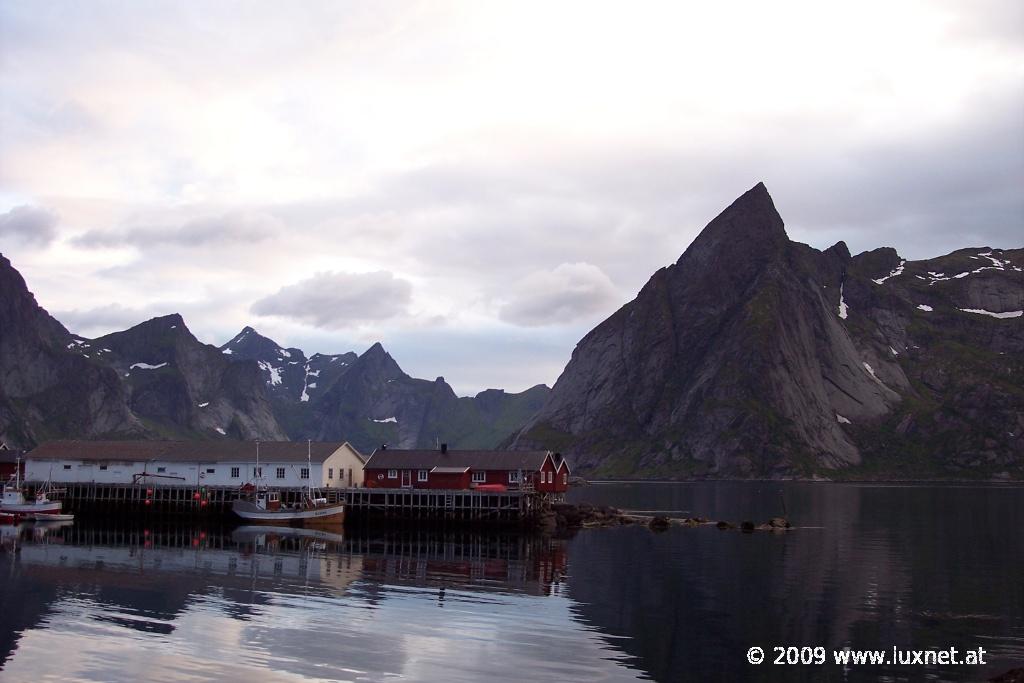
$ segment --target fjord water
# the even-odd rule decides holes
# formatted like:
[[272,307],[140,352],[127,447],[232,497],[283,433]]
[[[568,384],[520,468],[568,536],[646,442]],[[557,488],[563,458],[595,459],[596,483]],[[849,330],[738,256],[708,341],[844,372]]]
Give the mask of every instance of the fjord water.
[[[982,680],[1024,663],[1024,488],[1014,486],[827,484],[787,482],[706,482],[663,484],[599,484],[573,490],[572,499],[686,516],[760,521],[785,511],[798,528],[785,533],[720,531],[712,527],[682,528],[656,534],[642,527],[587,529],[566,540],[511,533],[398,529],[297,536],[260,530],[161,525],[148,528],[83,521],[63,527],[2,527],[0,614],[0,681],[361,680],[474,681],[771,680]],[[900,649],[986,648],[988,666],[900,666],[772,665],[773,645]],[[770,654],[760,666],[748,664],[745,652],[756,644]]]

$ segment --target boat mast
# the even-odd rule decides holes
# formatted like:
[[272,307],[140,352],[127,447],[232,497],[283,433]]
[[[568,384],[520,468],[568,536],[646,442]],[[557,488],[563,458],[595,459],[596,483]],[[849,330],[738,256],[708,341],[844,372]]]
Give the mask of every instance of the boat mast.
[[258,495],[259,491],[260,468],[259,463],[259,441],[257,438],[256,443],[256,463],[254,473],[255,486],[256,490],[256,494]]
[[20,491],[20,469],[21,471],[20,464],[20,454],[16,458],[16,483],[15,488]]
[[312,483],[311,453],[311,439],[307,439],[307,472],[309,476],[307,480],[307,496],[311,502],[313,500]]

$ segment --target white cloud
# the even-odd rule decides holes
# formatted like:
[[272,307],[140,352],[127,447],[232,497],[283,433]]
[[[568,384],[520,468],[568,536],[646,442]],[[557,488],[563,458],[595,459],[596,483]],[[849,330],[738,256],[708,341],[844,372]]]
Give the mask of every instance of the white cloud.
[[262,316],[275,316],[287,318],[316,327],[333,330],[356,326],[364,322],[386,320],[406,313],[411,300],[412,286],[408,281],[395,277],[391,272],[379,271],[368,273],[324,272],[294,284],[283,287],[277,292],[255,302],[251,308],[252,313]]
[[567,324],[599,314],[608,315],[617,304],[622,304],[621,296],[612,282],[600,268],[588,263],[564,263],[549,271],[539,271],[530,274],[513,287],[507,302],[500,307],[499,316],[503,321],[524,326],[538,326]]

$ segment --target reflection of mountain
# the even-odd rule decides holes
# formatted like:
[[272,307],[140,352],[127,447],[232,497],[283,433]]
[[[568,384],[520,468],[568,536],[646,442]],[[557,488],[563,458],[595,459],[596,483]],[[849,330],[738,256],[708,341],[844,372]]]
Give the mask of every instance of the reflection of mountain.
[[[568,591],[576,617],[630,655],[634,664],[658,680],[743,680],[755,675],[743,655],[753,645],[820,645],[827,648],[956,647],[962,651],[985,644],[993,665],[983,675],[958,667],[923,670],[904,667],[872,668],[761,666],[755,680],[839,681],[912,680],[977,680],[1013,667],[1024,654],[1021,638],[1024,592],[1019,569],[1024,558],[1024,538],[1017,532],[1024,520],[1020,489],[972,489],[968,488],[849,486],[795,484],[785,488],[790,514],[810,527],[783,533],[722,532],[712,527],[675,528],[662,535],[631,527],[578,534],[570,543]],[[762,518],[777,510],[779,485],[730,483],[689,487],[673,502],[678,508],[726,519]]]

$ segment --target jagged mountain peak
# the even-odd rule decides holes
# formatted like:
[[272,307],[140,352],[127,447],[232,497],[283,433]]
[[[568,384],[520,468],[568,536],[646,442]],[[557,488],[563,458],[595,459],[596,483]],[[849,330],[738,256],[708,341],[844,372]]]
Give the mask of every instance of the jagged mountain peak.
[[788,242],[783,221],[777,210],[771,197],[763,183],[759,183],[738,198],[708,224],[679,259],[680,264],[711,264],[722,258],[732,258],[739,260],[776,251]]

